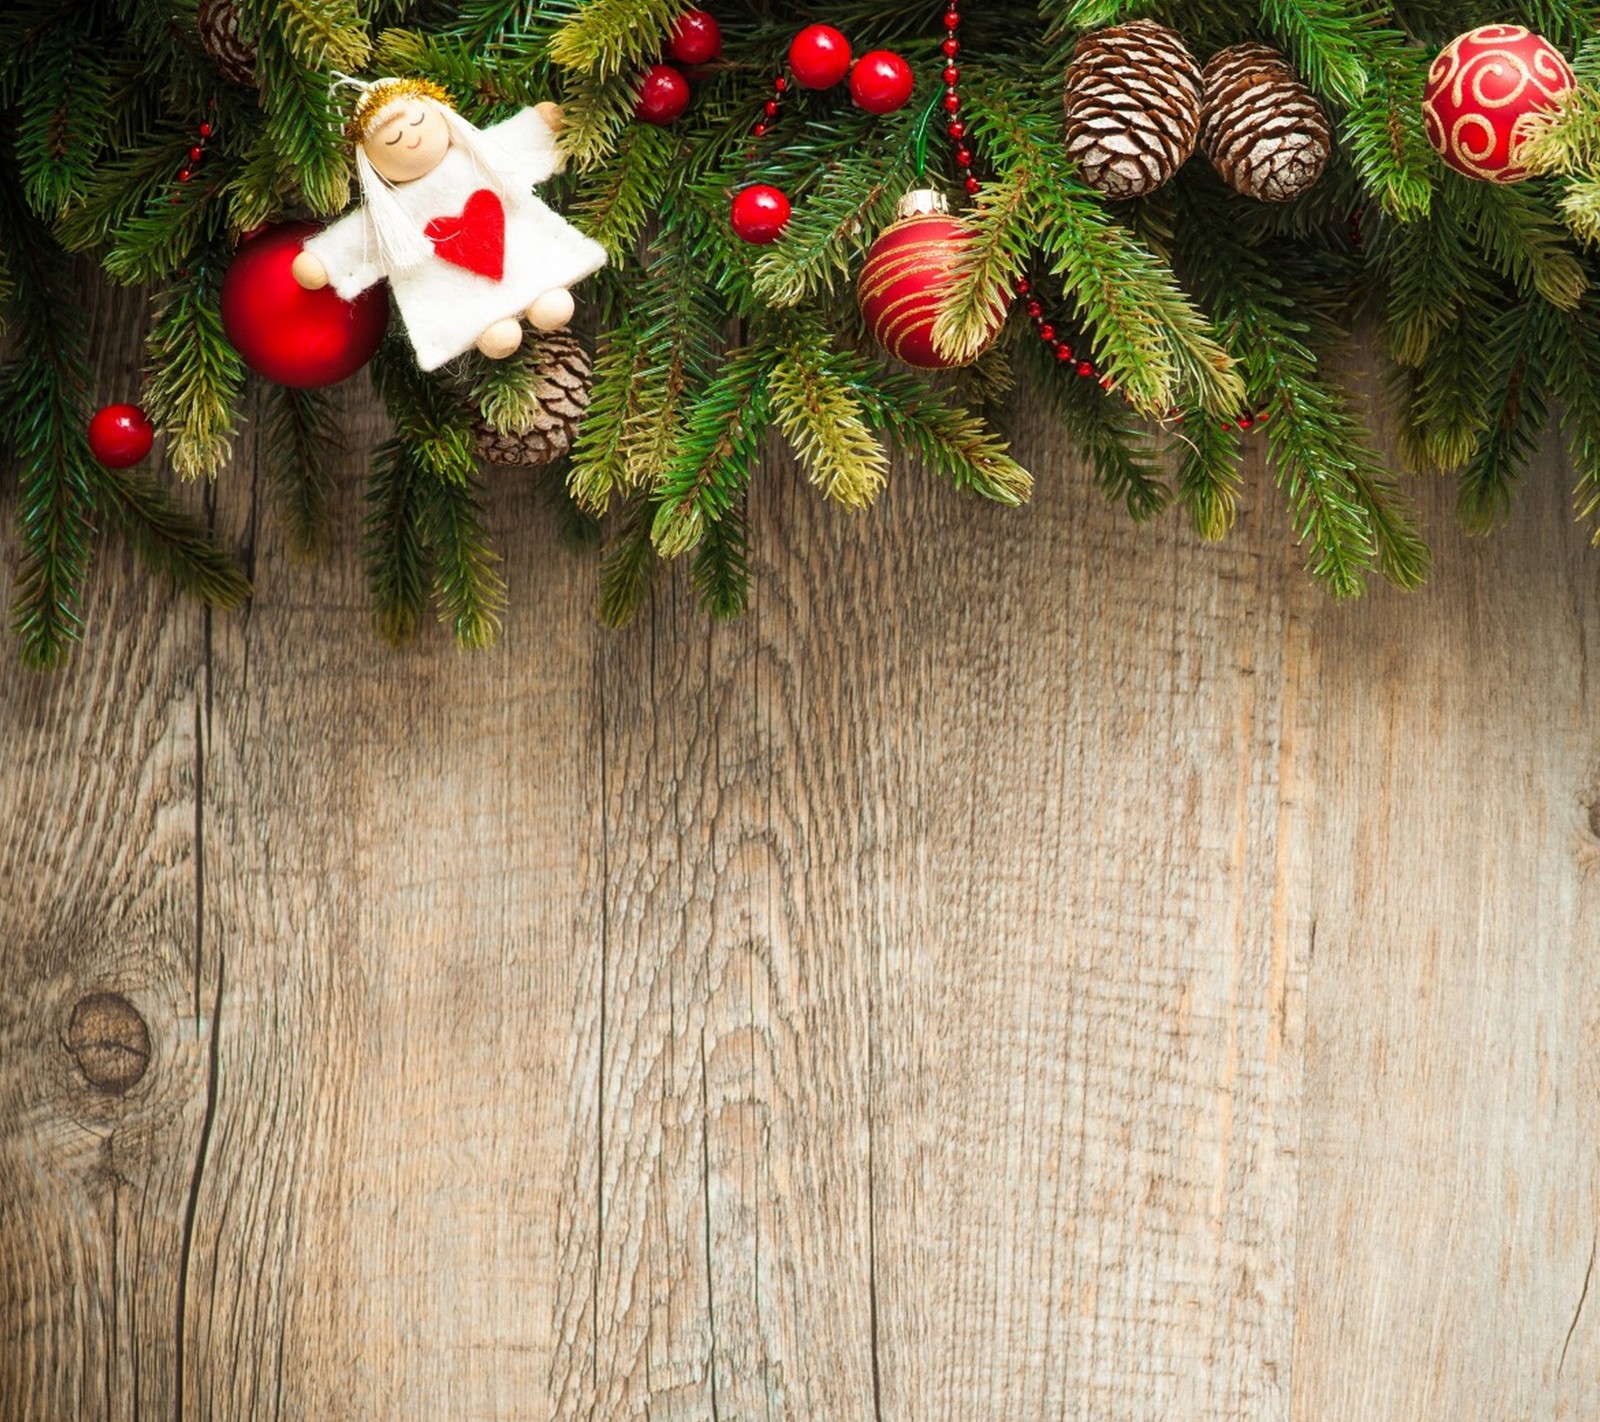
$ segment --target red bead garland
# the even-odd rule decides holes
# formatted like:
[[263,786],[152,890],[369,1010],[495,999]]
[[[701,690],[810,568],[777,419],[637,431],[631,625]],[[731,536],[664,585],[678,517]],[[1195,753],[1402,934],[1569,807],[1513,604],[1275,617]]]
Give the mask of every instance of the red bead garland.
[[[982,185],[974,170],[975,157],[968,127],[960,117],[961,108],[959,55],[960,0],[946,0],[943,23],[947,36],[940,46],[945,62],[940,75],[944,90],[940,106],[951,118],[945,130],[953,146],[953,156],[960,172],[962,189],[971,196],[980,192]],[[1024,302],[1024,311],[1034,323],[1036,335],[1063,368],[1070,366],[1077,377],[1096,380],[1107,392],[1114,386],[1109,376],[1101,372],[1093,360],[1075,349],[1070,342],[1059,338],[1055,324],[1047,318],[1043,305],[1032,293],[1032,285],[1026,274],[1015,279],[1013,290]],[[1252,413],[1245,412],[1232,422],[1219,422],[1222,429],[1247,431],[1267,421],[1271,411],[1264,407]]]
[[[196,129],[196,140],[187,151],[185,162],[175,176],[179,184],[189,184],[206,157],[206,151],[213,132],[213,125],[209,119],[199,123]],[[214,113],[218,101],[213,97],[207,100],[207,112]],[[168,199],[172,205],[181,201],[181,193],[173,192]]]

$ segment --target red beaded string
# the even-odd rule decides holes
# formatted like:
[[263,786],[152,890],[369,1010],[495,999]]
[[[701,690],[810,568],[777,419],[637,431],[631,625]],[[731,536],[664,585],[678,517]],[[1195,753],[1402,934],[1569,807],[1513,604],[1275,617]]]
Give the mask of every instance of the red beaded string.
[[[941,75],[945,89],[940,105],[948,117],[947,130],[965,193],[976,196],[982,185],[974,171],[975,156],[961,112],[959,55],[960,0],[946,0],[943,23],[947,35],[940,48],[945,60]],[[1099,370],[1093,360],[1077,352],[1069,341],[1059,339],[1055,324],[1047,318],[1041,301],[1033,295],[1030,279],[1024,274],[1013,283],[1013,290],[1024,303],[1024,311],[1033,322],[1037,336],[1063,367],[1070,365],[1077,377],[1096,380],[1108,392],[1113,382]],[[1269,420],[1271,407],[1263,407],[1254,412],[1242,412],[1235,421],[1219,421],[1221,430],[1247,432]],[[1168,417],[1182,423],[1182,413],[1174,409]]]
[[[752,130],[753,137],[759,139],[766,136],[778,114],[783,100],[788,90],[788,80],[784,75],[780,74],[774,77],[772,84],[773,93],[763,104],[762,115],[755,123]],[[749,157],[754,155],[755,150],[753,146],[748,152]]]
[[[189,183],[205,159],[207,147],[214,131],[214,125],[209,118],[199,123],[196,132],[196,140],[188,150],[185,162],[176,175],[177,181],[181,184]],[[217,106],[215,97],[207,100],[207,113],[214,113]],[[169,198],[170,203],[177,204],[181,199],[180,194],[175,192]]]
[[[945,91],[939,103],[948,118],[946,129],[964,190],[971,197],[981,190],[981,182],[974,170],[975,156],[961,111],[959,55],[960,0],[946,0],[943,25],[947,33],[941,47],[945,63],[940,75]],[[1070,366],[1079,377],[1096,379],[1106,389],[1110,388],[1109,378],[1103,376],[1092,360],[1081,354],[1067,341],[1059,339],[1055,325],[1046,317],[1042,303],[1032,292],[1031,283],[1026,276],[1019,276],[1012,286],[1016,295],[1024,300],[1024,309],[1034,323],[1037,336],[1062,366]]]

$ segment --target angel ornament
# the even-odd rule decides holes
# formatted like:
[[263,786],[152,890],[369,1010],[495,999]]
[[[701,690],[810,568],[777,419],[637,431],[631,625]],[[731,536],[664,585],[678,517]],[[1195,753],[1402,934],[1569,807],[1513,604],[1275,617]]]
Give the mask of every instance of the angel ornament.
[[605,250],[547,207],[531,190],[562,166],[555,141],[561,112],[553,103],[531,108],[482,131],[455,113],[443,88],[423,79],[383,78],[370,83],[341,80],[361,90],[346,131],[353,144],[362,201],[359,207],[307,241],[292,266],[294,278],[308,290],[330,285],[346,301],[387,278],[422,369],[432,370],[474,346],[491,359],[508,358],[521,344],[523,316],[539,331],[565,327],[575,308],[569,288],[605,264]]

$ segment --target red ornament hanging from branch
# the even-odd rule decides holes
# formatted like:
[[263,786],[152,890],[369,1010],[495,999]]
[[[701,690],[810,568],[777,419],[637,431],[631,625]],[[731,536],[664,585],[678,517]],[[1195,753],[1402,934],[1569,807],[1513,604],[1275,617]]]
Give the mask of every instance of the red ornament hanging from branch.
[[270,226],[242,243],[223,281],[220,310],[225,334],[251,370],[281,385],[308,388],[331,385],[361,370],[376,351],[387,327],[389,314],[388,288],[380,283],[348,302],[328,287],[308,291],[295,278],[291,269],[307,238],[321,230],[316,223],[297,221]]
[[[940,353],[932,336],[943,298],[953,279],[956,259],[963,244],[970,240],[970,230],[949,212],[943,195],[929,188],[908,192],[897,208],[897,220],[872,243],[858,280],[858,297],[862,313],[875,340],[892,356],[911,365],[928,369],[947,369],[959,363]],[[995,320],[990,339],[997,335],[1006,315],[1006,294],[995,292]],[[984,347],[970,354],[975,360]]]

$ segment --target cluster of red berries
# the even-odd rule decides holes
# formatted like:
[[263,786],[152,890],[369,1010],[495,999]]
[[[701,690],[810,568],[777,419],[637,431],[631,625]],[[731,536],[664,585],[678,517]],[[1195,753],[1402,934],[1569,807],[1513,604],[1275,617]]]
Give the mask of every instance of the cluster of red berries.
[[[832,88],[848,76],[852,100],[865,111],[880,115],[896,111],[909,101],[915,86],[913,71],[903,57],[889,50],[875,50],[855,60],[847,37],[834,27],[815,23],[799,31],[788,50],[788,67],[798,85],[817,91]],[[791,217],[791,204],[782,190],[771,184],[757,183],[742,188],[733,196],[730,219],[735,234],[747,242],[761,246],[778,240]],[[766,99],[750,133],[758,140],[768,135],[790,85],[783,74],[773,77],[771,95]]]
[[[687,109],[691,95],[689,80],[681,69],[659,61],[647,69],[641,79],[634,111],[636,118],[662,126],[673,122]],[[666,50],[666,57],[690,72],[719,58],[722,52],[721,28],[714,16],[702,9],[690,9],[680,16]]]
[[914,87],[914,76],[908,63],[897,53],[887,50],[873,50],[852,63],[853,55],[848,39],[834,27],[815,23],[802,29],[791,43],[788,56],[790,69],[798,83],[812,90],[830,89],[848,76],[852,100],[862,109],[880,116],[897,110],[910,100]]

